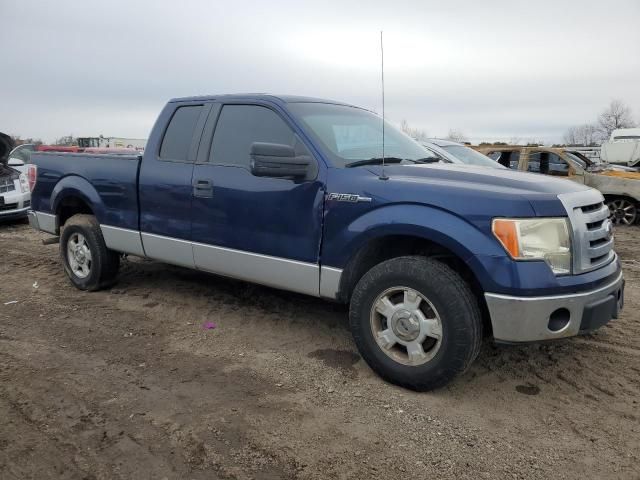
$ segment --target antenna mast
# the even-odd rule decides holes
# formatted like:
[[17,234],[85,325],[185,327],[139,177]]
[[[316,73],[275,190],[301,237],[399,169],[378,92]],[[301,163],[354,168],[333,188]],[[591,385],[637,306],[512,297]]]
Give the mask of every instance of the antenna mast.
[[383,31],[380,31],[380,39],[381,61],[381,76],[382,98],[382,170],[380,178],[382,180],[389,180],[385,173],[385,104],[384,81],[384,60],[383,37]]

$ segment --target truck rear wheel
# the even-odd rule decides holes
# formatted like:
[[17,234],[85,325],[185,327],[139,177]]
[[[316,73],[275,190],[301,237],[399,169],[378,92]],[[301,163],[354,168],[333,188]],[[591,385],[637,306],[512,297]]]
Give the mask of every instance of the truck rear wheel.
[[350,327],[356,344],[362,356],[372,369],[387,381],[413,390],[426,391],[443,386],[468,367],[478,355],[482,339],[482,321],[477,301],[466,283],[454,270],[442,263],[425,257],[412,256],[396,258],[380,263],[364,275],[355,287],[350,306]]
[[119,254],[107,249],[98,223],[93,215],[79,214],[73,216],[65,223],[60,240],[60,254],[65,272],[73,284],[80,290],[95,291],[112,285],[115,281],[119,267]]

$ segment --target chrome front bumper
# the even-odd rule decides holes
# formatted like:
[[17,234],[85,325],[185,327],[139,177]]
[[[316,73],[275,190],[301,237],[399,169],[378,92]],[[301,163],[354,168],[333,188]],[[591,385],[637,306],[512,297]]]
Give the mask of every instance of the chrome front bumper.
[[624,281],[622,271],[616,280],[602,287],[586,292],[564,295],[536,297],[519,297],[489,293],[485,296],[492,323],[494,340],[508,343],[539,341],[574,336],[581,332],[593,330],[609,322],[612,318],[616,318],[623,305],[624,295]]

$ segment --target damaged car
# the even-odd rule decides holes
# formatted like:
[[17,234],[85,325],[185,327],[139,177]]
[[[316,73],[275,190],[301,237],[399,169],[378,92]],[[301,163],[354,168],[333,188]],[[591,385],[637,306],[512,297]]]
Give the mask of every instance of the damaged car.
[[14,147],[14,143],[10,136],[0,132],[0,221],[7,220],[18,219],[27,217],[27,213],[31,206],[31,195],[28,180],[26,174],[11,166],[9,160],[9,154]]
[[605,198],[605,202],[610,211],[610,217],[613,223],[621,225],[632,225],[638,222],[640,215],[640,173],[604,164],[596,164],[582,156],[563,148],[557,148],[533,146],[483,146],[476,149],[507,168],[559,177],[566,177],[571,180],[599,190]]

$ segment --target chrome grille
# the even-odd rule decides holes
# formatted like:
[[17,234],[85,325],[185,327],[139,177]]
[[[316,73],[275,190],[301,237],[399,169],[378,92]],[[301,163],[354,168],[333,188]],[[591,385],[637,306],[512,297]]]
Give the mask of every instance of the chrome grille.
[[612,224],[609,218],[609,209],[604,203],[604,199],[601,193],[594,189],[558,195],[566,210],[571,224],[573,252],[573,267],[574,273],[582,273],[594,270],[610,262],[615,255],[613,248]]
[[5,193],[10,192],[15,190],[15,187],[14,180],[10,178],[0,178],[0,193]]

